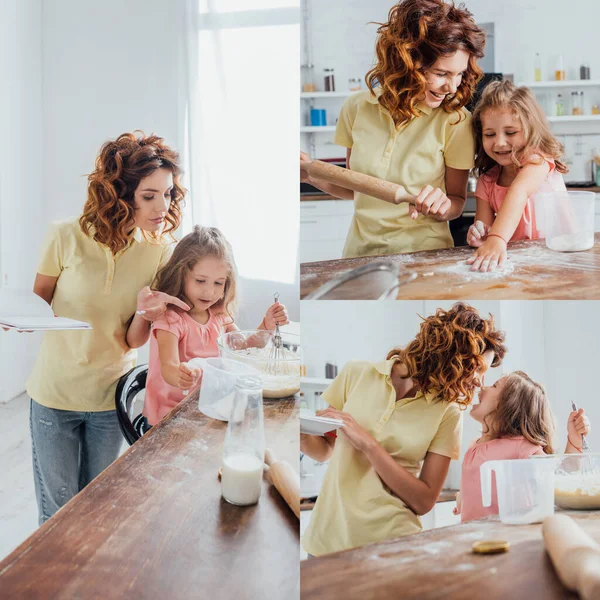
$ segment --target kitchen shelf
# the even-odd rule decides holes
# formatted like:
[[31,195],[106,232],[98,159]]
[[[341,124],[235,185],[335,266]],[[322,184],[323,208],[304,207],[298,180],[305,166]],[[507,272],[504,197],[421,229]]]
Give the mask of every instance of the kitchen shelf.
[[567,115],[563,116],[553,116],[547,117],[549,122],[557,123],[560,122],[579,122],[596,121],[600,121],[600,115]]
[[557,81],[551,80],[543,81],[523,82],[518,84],[520,86],[525,86],[533,89],[548,88],[562,88],[585,87],[600,87],[600,80],[561,80]]
[[345,91],[323,92],[301,92],[300,97],[304,99],[317,98],[344,98],[349,96],[354,93],[362,90],[355,91]]
[[336,130],[336,126],[301,126],[299,132],[304,133],[328,132],[333,132]]

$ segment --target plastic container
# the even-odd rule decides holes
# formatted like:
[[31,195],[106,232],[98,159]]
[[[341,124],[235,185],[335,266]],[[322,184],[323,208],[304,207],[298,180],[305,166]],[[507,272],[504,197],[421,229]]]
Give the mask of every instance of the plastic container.
[[299,336],[282,332],[281,334],[283,345],[284,357],[279,359],[277,366],[277,374],[273,373],[274,362],[273,357],[274,349],[272,332],[263,330],[249,330],[227,333],[219,337],[217,341],[221,357],[240,362],[259,371],[262,379],[263,394],[264,398],[282,398],[291,396],[300,391],[300,368],[302,359]]
[[568,252],[588,250],[594,246],[595,212],[595,192],[564,192],[549,192],[536,194],[534,201],[535,205],[536,225],[539,237],[545,237],[547,247],[555,251]]
[[558,455],[555,476],[555,505],[563,509],[586,510],[600,510],[600,453],[584,453],[577,454]]
[[189,361],[190,365],[202,369],[200,384],[198,406],[201,413],[218,420],[228,421],[232,409],[235,389],[238,379],[243,376],[253,376],[260,379],[260,372],[252,366],[221,357],[196,358]]
[[546,517],[554,513],[554,478],[556,459],[552,456],[526,459],[491,461],[482,464],[480,468],[483,506],[492,506],[492,473],[495,473],[497,495],[500,520],[508,524],[527,524],[540,522]]
[[261,382],[260,378],[252,376],[243,376],[237,379],[231,414],[227,427],[223,449],[223,460],[221,482],[223,498],[230,503],[241,506],[255,504],[261,495],[265,446],[264,429],[264,419]]

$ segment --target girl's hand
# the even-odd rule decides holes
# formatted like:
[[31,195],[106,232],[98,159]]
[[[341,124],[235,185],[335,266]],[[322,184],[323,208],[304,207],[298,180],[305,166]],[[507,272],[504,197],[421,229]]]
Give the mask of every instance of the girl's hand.
[[289,323],[287,311],[286,307],[278,302],[273,303],[267,311],[263,321],[264,326],[266,330],[271,331],[275,330],[277,323],[280,327]]
[[339,429],[356,449],[362,452],[365,452],[377,443],[373,437],[355,421],[353,417],[349,414],[338,410],[332,407],[326,409],[321,411],[317,411],[315,415],[324,417],[343,420],[344,425]]
[[310,156],[306,153],[301,151],[300,154],[300,181],[306,183],[310,183],[310,177],[307,171],[302,166],[311,162]]
[[466,263],[472,265],[472,270],[484,272],[494,270],[497,266],[502,267],[507,257],[506,246],[505,242],[499,237],[494,236],[487,238],[485,242],[479,247],[471,258],[467,259]]
[[490,227],[481,221],[475,221],[474,225],[471,225],[468,231],[467,238],[467,242],[470,246],[475,247],[480,247],[484,242],[486,238],[489,231]]
[[190,307],[179,299],[162,292],[153,291],[146,285],[138,294],[136,314],[141,315],[144,319],[153,322],[166,312],[168,304],[173,304],[185,311],[189,311]]
[[199,379],[201,374],[201,370],[197,368],[192,368],[186,363],[184,362],[179,364],[179,376],[178,385],[179,389],[184,390],[189,390],[197,383]]
[[581,449],[582,445],[581,435],[588,436],[591,429],[590,421],[581,408],[576,411],[572,411],[569,415],[567,426],[568,436],[568,440],[571,445],[577,449]]
[[417,196],[414,202],[409,205],[409,214],[412,219],[416,219],[419,214],[428,215],[440,220],[442,220],[451,207],[451,201],[440,188],[434,188],[430,185],[426,185]]

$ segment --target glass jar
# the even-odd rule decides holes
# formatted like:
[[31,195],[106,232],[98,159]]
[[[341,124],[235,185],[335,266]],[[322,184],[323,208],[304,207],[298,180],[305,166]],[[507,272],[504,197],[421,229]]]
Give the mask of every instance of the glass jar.
[[598,104],[593,104],[591,107],[591,114],[594,115],[599,115],[600,113],[600,105]]
[[555,80],[559,81],[564,80],[566,79],[563,56],[559,55],[557,62],[555,73]]
[[360,91],[361,87],[361,82],[360,78],[350,78],[348,81],[348,90],[352,92],[356,91]]
[[571,115],[582,115],[583,113],[582,104],[581,93],[577,91],[573,91],[571,94]]
[[331,92],[335,91],[335,87],[334,68],[324,68],[324,87],[326,92]]
[[563,101],[562,96],[559,92],[557,95],[555,107],[555,112],[556,116],[564,116],[565,114],[565,107]]
[[223,461],[221,481],[223,498],[229,503],[241,506],[255,504],[260,497],[262,485],[265,442],[264,435],[264,421],[261,378],[254,376],[243,376],[238,378],[235,390],[230,418],[228,422],[223,450]]

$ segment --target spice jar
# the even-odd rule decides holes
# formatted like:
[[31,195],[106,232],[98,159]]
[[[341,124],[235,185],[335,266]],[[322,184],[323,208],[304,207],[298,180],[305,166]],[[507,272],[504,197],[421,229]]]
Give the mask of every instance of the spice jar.
[[583,113],[582,104],[581,99],[580,92],[574,90],[571,94],[571,111],[572,115],[582,115]]
[[335,91],[334,68],[324,68],[324,86],[326,92],[331,92]]
[[560,80],[564,80],[566,79],[564,66],[563,56],[559,55],[557,62],[555,73],[555,80],[559,81]]
[[599,115],[600,113],[600,106],[597,104],[593,104],[591,107],[591,114],[594,115]]
[[359,78],[350,78],[348,81],[348,90],[353,92],[356,91],[360,91],[361,87],[361,79]]

